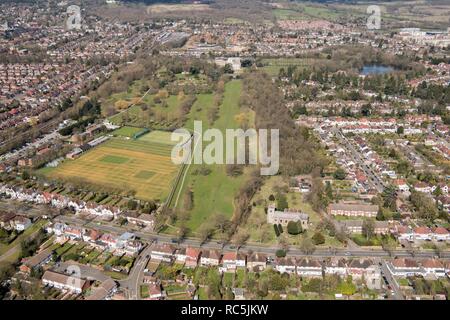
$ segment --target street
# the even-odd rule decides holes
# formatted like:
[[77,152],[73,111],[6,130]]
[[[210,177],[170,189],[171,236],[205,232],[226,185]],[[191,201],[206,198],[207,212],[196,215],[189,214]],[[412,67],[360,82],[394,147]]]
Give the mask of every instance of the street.
[[[435,250],[424,250],[417,252],[412,256],[410,250],[403,249],[393,250],[391,254],[379,248],[366,249],[357,247],[349,248],[331,248],[317,249],[311,254],[306,254],[296,247],[291,246],[288,251],[288,256],[303,257],[307,256],[322,257],[331,257],[335,256],[342,257],[385,257],[387,258],[391,256],[421,258],[432,258],[436,256]],[[78,218],[67,216],[57,216],[54,221],[65,222],[89,228],[94,228],[104,232],[119,234],[129,231],[126,227],[116,226],[86,222]],[[200,247],[207,249],[214,249],[228,251],[234,251],[237,249],[232,245],[224,245],[219,242],[213,240],[203,244],[197,239],[187,238],[178,246],[185,247],[189,246]],[[262,244],[249,243],[239,248],[240,252],[246,252],[250,251],[262,253],[269,255],[274,255],[279,248],[278,246],[273,246],[269,247]],[[147,232],[134,231],[134,234],[141,239],[147,241],[156,241],[159,243],[164,243],[173,244],[172,240],[173,236]],[[450,251],[441,252],[441,258],[446,258],[450,257]]]
[[382,260],[380,263],[381,270],[382,274],[386,279],[390,287],[393,292],[393,298],[396,300],[404,300],[404,297],[401,291],[397,282],[393,276],[391,272],[387,266],[386,261]]

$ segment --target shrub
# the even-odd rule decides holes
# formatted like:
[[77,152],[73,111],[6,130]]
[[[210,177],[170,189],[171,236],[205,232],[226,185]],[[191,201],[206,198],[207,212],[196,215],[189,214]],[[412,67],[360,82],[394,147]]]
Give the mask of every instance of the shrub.
[[302,228],[300,222],[290,221],[287,226],[287,232],[292,235],[296,235],[301,233],[302,232]]
[[276,236],[279,237],[280,235],[279,228],[278,230],[278,225],[275,224],[273,225]]
[[282,249],[278,249],[275,254],[277,256],[275,257],[282,258],[286,256],[286,251]]
[[284,232],[283,228],[281,224],[278,224],[278,229],[280,233],[280,234]]

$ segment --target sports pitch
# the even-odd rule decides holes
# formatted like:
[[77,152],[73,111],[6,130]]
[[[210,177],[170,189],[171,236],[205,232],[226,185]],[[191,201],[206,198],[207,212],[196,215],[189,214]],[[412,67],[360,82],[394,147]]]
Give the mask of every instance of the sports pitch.
[[120,138],[114,138],[88,151],[75,160],[66,160],[56,168],[45,174],[50,178],[59,178],[70,181],[71,178],[84,180],[89,183],[99,186],[111,187],[125,191],[134,190],[136,198],[144,200],[158,199],[163,200],[167,197],[179,167],[172,163],[170,155],[172,148],[170,141],[170,133],[154,131],[135,140]]

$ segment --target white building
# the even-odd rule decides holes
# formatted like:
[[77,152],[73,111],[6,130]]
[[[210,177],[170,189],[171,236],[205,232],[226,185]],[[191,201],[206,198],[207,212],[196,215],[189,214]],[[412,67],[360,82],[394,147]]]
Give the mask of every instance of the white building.
[[46,271],[43,276],[42,279],[43,284],[46,285],[57,288],[61,290],[67,290],[71,292],[78,293],[78,294],[82,292],[86,285],[86,281],[75,277],[62,274],[51,271]]

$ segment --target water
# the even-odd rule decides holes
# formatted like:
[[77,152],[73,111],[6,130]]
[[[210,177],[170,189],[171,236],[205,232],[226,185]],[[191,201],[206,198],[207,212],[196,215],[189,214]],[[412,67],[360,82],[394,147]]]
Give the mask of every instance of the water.
[[361,75],[375,75],[388,73],[394,71],[394,68],[390,67],[391,66],[375,65],[365,65],[360,72]]

